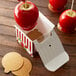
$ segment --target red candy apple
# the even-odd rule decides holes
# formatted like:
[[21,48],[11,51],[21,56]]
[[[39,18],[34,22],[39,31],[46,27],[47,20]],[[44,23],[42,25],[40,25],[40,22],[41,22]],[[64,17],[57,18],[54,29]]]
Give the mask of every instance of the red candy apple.
[[22,27],[23,29],[28,31],[32,29],[36,26],[36,24],[38,17],[39,14],[38,9],[35,4],[29,1],[25,2],[21,2],[18,4],[16,6],[14,10],[14,17],[18,25]]
[[67,0],[49,0],[49,2],[54,8],[61,9],[59,8],[64,8],[65,4],[66,6]]
[[63,11],[64,9],[64,7],[59,9],[54,8],[51,4],[48,4],[48,7],[50,11],[59,13]]
[[57,28],[58,26],[58,29],[66,33],[71,33],[75,31],[76,25],[76,11],[74,10],[69,9],[69,10],[64,11],[61,15],[59,19],[59,22]]
[[67,0],[49,0],[49,3],[48,8],[53,12],[57,12],[58,13],[63,11],[64,9],[65,4],[66,6]]

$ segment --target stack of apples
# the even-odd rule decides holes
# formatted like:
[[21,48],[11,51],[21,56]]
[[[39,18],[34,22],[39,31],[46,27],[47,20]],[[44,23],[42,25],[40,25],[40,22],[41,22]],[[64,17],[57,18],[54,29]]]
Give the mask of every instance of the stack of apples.
[[[65,33],[72,33],[76,31],[76,11],[72,9],[65,10],[63,13],[62,10],[63,11],[67,2],[67,0],[49,0],[48,8],[53,12],[59,13],[60,11],[62,13],[59,18],[59,22],[57,26],[57,28],[61,31]],[[72,1],[72,3],[73,3],[73,2]]]
[[17,4],[14,10],[14,16],[15,20],[19,26],[23,28],[24,30],[28,31],[34,28],[36,25],[39,14],[38,9],[35,4],[29,1],[24,2],[26,1],[24,0],[23,0]]
[[49,2],[48,6],[49,10],[51,10],[53,12],[57,12],[58,13],[63,11],[65,6],[67,2],[67,0],[49,0]]

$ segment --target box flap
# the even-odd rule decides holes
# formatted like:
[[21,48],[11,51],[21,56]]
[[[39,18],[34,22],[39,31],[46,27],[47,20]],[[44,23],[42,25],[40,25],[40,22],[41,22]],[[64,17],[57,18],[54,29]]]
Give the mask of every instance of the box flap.
[[46,34],[50,33],[53,29],[55,26],[52,22],[47,19],[40,11],[39,13],[39,17],[37,23],[37,27],[41,33]]
[[47,69],[51,71],[55,71],[69,60],[69,57],[66,52],[65,52],[63,47],[57,35],[53,29],[52,34],[52,36],[50,36],[46,39],[40,43],[38,43],[36,39],[34,42],[35,46],[42,60],[44,65]]

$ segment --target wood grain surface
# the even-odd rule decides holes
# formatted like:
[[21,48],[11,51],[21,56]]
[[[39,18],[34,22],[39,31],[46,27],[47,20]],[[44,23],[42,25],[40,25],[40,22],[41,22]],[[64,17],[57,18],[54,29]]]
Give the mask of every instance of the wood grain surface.
[[[4,55],[9,52],[15,51],[19,53],[23,56],[26,57],[31,60],[32,64],[33,64],[33,68],[30,74],[30,76],[76,76],[76,33],[72,34],[65,34],[59,31],[58,30],[55,26],[55,31],[56,31],[65,49],[66,50],[70,57],[70,61],[64,65],[59,69],[55,72],[51,72],[45,69],[41,60],[40,57],[35,58],[31,58],[25,50],[17,43],[15,35],[15,29],[13,25],[17,24],[16,23],[13,16],[13,11],[17,3],[18,3],[17,0],[0,0],[0,76],[14,76],[11,73],[7,74],[6,75],[3,71],[3,68],[1,64],[1,60]],[[47,5],[48,7],[49,0],[30,0],[33,2],[37,5],[39,10],[53,23],[56,25],[57,25],[60,14],[52,13],[53,12],[49,11]],[[68,0],[67,6],[65,6],[69,9],[71,6],[71,0]],[[74,7],[75,11],[76,9],[76,0],[75,0]]]

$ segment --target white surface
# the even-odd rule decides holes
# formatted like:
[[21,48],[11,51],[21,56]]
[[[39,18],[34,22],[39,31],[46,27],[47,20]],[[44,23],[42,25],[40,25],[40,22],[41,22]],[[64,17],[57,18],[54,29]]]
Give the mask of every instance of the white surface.
[[39,18],[37,22],[37,27],[42,34],[43,32],[43,35],[45,35],[51,32],[55,26],[52,22],[50,22],[40,11],[39,14]]
[[45,65],[45,66],[49,71],[53,71],[53,72],[57,70],[58,69],[68,61],[69,61],[69,58],[66,52],[65,51],[63,52],[52,60]]
[[[50,71],[55,71],[68,61],[69,61],[69,57],[65,51],[57,35],[54,30],[52,32],[52,36],[50,36],[45,40],[43,42],[39,43],[37,41],[33,42],[35,43],[35,46],[42,60],[45,67]],[[50,47],[48,46],[51,45]]]

